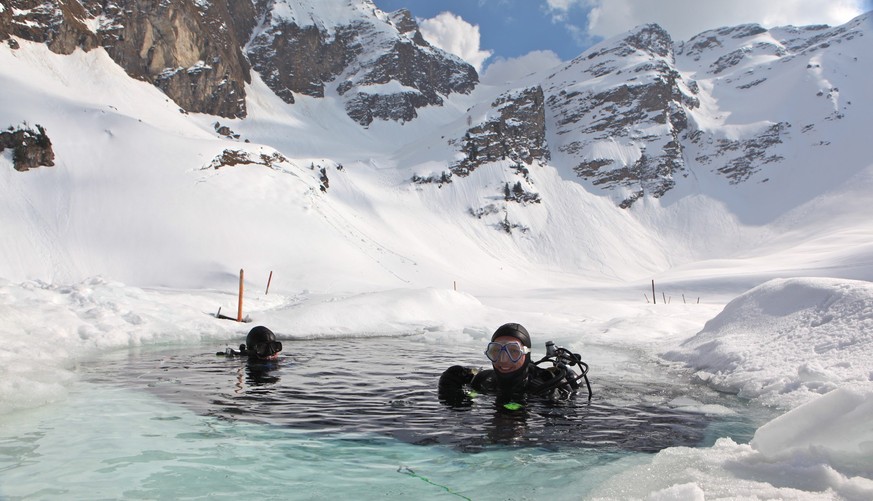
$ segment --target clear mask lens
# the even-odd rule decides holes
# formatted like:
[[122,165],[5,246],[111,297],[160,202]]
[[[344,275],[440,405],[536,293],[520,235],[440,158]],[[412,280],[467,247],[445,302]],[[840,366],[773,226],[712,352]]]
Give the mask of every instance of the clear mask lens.
[[512,362],[516,362],[522,358],[525,354],[531,352],[528,348],[516,342],[512,342],[504,344],[494,342],[490,342],[485,351],[487,358],[493,362],[498,362],[502,352],[506,353],[508,357]]

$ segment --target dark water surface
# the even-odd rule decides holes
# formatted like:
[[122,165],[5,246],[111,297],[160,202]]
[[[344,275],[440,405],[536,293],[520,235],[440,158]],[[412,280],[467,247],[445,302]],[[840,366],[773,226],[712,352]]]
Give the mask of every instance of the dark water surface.
[[[316,434],[370,433],[420,445],[441,444],[463,452],[478,452],[493,446],[532,447],[551,449],[585,448],[611,452],[655,452],[670,446],[710,446],[713,426],[732,429],[735,441],[747,440],[755,427],[738,416],[714,417],[695,412],[686,412],[669,403],[689,397],[701,403],[737,407],[740,402],[692,385],[643,362],[630,353],[595,346],[581,356],[591,366],[590,376],[595,397],[589,402],[585,393],[570,403],[558,406],[535,400],[516,412],[497,407],[493,396],[480,395],[467,407],[450,407],[438,401],[436,389],[441,371],[453,364],[484,366],[488,360],[469,345],[449,346],[418,336],[411,337],[301,340],[283,340],[284,350],[276,364],[265,365],[216,355],[225,345],[134,350],[79,366],[87,380],[145,391],[203,415],[303,430]],[[542,355],[535,346],[534,359]]]

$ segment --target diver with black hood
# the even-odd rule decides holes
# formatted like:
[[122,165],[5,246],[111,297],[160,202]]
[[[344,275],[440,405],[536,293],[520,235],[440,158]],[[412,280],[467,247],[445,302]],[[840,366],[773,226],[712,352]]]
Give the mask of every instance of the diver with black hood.
[[275,334],[268,328],[264,326],[256,326],[249,331],[246,338],[246,343],[239,346],[239,350],[228,348],[222,352],[218,352],[217,355],[247,357],[251,360],[256,361],[267,361],[276,360],[279,354],[282,350],[282,343],[277,340]]
[[[451,404],[462,403],[469,395],[464,387],[468,387],[476,392],[496,394],[500,402],[521,402],[528,396],[541,396],[555,402],[567,400],[574,396],[582,381],[586,383],[590,400],[591,388],[587,377],[588,365],[581,361],[581,357],[563,348],[557,347],[550,341],[546,343],[546,356],[537,362],[531,362],[531,340],[528,331],[519,323],[507,323],[498,328],[493,334],[484,353],[492,363],[492,369],[481,370],[457,365],[448,368],[441,376],[439,382],[439,395],[441,400]],[[546,362],[551,362],[552,367],[539,367]],[[572,370],[576,365],[582,373]]]

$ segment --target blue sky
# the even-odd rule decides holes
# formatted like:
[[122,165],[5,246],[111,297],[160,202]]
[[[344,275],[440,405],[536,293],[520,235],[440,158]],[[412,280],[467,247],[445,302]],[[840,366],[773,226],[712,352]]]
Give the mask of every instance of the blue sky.
[[[554,23],[545,1],[529,0],[375,0],[375,4],[383,11],[391,11],[406,7],[418,18],[433,18],[446,11],[456,14],[469,23],[479,26],[481,48],[494,51],[497,56],[507,58],[522,56],[534,50],[551,50],[565,60],[571,59],[583,51],[587,46],[574,40],[564,26]],[[582,26],[587,23],[585,9],[571,9],[571,21]]]
[[676,41],[682,41],[708,29],[747,23],[758,23],[766,27],[817,24],[839,25],[873,8],[873,0],[567,0],[373,0],[377,7],[387,12],[407,7],[419,21],[423,34],[428,41],[463,58],[475,66],[480,72],[515,63],[525,66],[546,66],[572,59],[597,42],[622,33],[640,24],[656,22],[666,29]]

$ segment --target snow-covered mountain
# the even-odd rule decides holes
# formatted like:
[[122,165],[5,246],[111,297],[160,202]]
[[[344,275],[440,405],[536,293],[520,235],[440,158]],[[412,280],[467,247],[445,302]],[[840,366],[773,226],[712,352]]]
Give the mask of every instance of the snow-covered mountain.
[[[139,285],[212,286],[230,281],[240,267],[261,276],[275,270],[289,288],[361,289],[452,284],[549,286],[591,280],[687,279],[702,262],[731,276],[741,267],[754,284],[763,277],[803,273],[860,278],[856,267],[870,256],[867,197],[873,167],[865,143],[873,110],[869,80],[870,13],[839,27],[724,27],[678,43],[657,25],[646,25],[597,45],[566,64],[501,87],[482,86],[471,66],[425,42],[409,12],[383,13],[367,0],[235,2],[37,2],[13,0],[0,10],[0,119],[7,147],[0,158],[3,241],[0,245],[0,278],[68,281],[99,274]],[[53,166],[15,170],[25,150],[30,158],[52,158]]]
[[293,104],[295,94],[322,97],[326,94],[343,96],[348,114],[364,126],[376,118],[403,120],[415,119],[417,107],[443,104],[442,96],[456,92],[469,93],[479,80],[472,66],[430,45],[423,39],[411,14],[404,9],[391,14],[380,12],[370,0],[275,0],[254,2],[173,0],[154,3],[125,0],[98,2],[91,0],[77,2],[10,0],[11,9],[0,12],[0,40],[15,35],[29,40],[44,42],[56,53],[68,54],[79,47],[87,51],[100,46],[132,77],[154,83],[185,110],[234,117],[246,117],[246,84],[250,82],[252,68],[280,98]]

